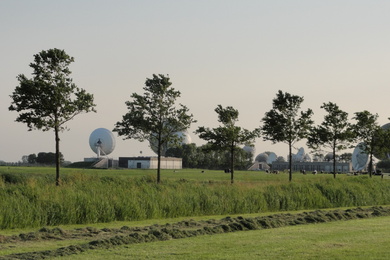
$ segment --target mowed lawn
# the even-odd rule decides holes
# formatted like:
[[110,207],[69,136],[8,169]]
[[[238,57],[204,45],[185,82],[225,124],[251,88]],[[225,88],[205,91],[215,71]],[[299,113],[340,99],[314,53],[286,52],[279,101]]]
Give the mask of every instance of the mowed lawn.
[[378,217],[376,218],[304,225],[254,231],[246,231],[224,234],[203,236],[176,240],[121,246],[110,249],[98,250],[91,250],[82,254],[68,257],[62,257],[61,259],[178,259],[366,259],[390,259],[390,217]]

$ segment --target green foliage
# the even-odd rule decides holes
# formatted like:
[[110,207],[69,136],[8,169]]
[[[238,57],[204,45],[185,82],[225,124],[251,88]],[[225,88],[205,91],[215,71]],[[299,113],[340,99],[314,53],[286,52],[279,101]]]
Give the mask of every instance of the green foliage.
[[353,141],[354,137],[351,125],[348,121],[348,113],[340,109],[339,106],[331,102],[327,102],[329,103],[324,103],[321,107],[328,113],[324,116],[324,120],[319,126],[311,128],[307,143],[310,148],[317,150],[321,147],[331,148],[333,156],[333,168],[334,178],[336,178],[336,160],[337,158],[336,153],[341,150],[343,150],[350,147],[350,143]]
[[78,88],[72,81],[70,77],[71,72],[68,67],[75,59],[66,54],[64,50],[54,49],[50,49],[34,55],[34,62],[29,65],[33,70],[33,78],[29,79],[23,74],[18,75],[19,86],[17,86],[11,96],[12,100],[9,110],[18,112],[19,114],[15,121],[27,124],[29,131],[36,129],[45,131],[54,130],[55,134],[56,148],[56,163],[57,167],[56,176],[56,184],[59,185],[59,169],[60,163],[59,140],[59,132],[65,129],[65,123],[71,120],[77,115],[81,113],[94,111],[93,95],[88,93],[83,89]]
[[381,171],[383,172],[390,172],[390,159],[385,159],[387,160],[382,160],[377,163],[377,169],[383,170]]
[[140,141],[148,140],[151,144],[156,146],[158,157],[157,182],[160,182],[160,158],[163,154],[163,147],[170,143],[176,144],[180,141],[178,136],[174,133],[188,129],[193,121],[193,115],[189,113],[189,109],[180,103],[177,109],[175,103],[180,96],[180,92],[171,87],[170,78],[163,75],[157,75],[153,74],[153,78],[146,80],[144,89],[145,93],[142,95],[135,93],[131,94],[132,101],[127,101],[126,104],[129,111],[122,117],[122,121],[117,122],[113,131],[117,132],[119,136],[123,136],[126,139],[136,139]]
[[[193,143],[191,144],[186,144],[168,149],[165,156],[169,157],[173,157],[182,158],[182,164],[183,168],[213,169],[215,170],[220,169],[226,169],[230,167],[230,157],[228,151],[218,150],[214,150],[210,149],[210,145],[206,144],[198,147]],[[242,170],[246,170],[252,163],[253,155],[247,152],[242,149],[236,149],[235,152],[235,169]]]
[[288,144],[289,148],[289,163],[290,161],[289,170],[290,168],[289,180],[292,181],[292,148],[295,143],[300,140],[307,137],[313,123],[311,117],[313,113],[311,109],[304,111],[300,111],[300,106],[304,99],[301,97],[287,93],[283,93],[280,89],[275,99],[273,99],[273,107],[270,111],[266,112],[264,117],[262,119],[262,123],[261,132],[265,141],[271,141],[274,143],[282,142]]
[[64,123],[72,119],[79,113],[94,111],[93,95],[86,93],[85,90],[79,88],[73,83],[71,78],[69,77],[71,73],[68,67],[70,63],[74,62],[74,58],[66,54],[64,50],[55,49],[51,49],[46,51],[42,51],[38,54],[34,55],[34,62],[29,65],[33,70],[33,78],[29,79],[23,74],[18,75],[19,86],[16,87],[11,97],[13,101],[8,110],[19,112],[19,115],[16,120],[18,122],[26,123],[30,130],[37,129],[46,131],[56,128],[61,131],[65,128]]
[[203,126],[199,127],[196,131],[200,138],[208,142],[208,148],[211,150],[217,150],[228,151],[230,156],[230,161],[231,183],[233,183],[234,179],[234,174],[235,152],[239,149],[239,145],[248,144],[252,144],[255,138],[259,137],[260,131],[259,129],[253,130],[253,132],[235,125],[238,120],[239,111],[230,106],[224,108],[219,104],[215,110],[218,115],[218,121],[223,125],[216,128],[211,129]]
[[373,168],[373,154],[376,153],[380,157],[389,151],[390,143],[390,136],[389,132],[381,128],[377,122],[378,116],[377,114],[372,114],[366,110],[361,112],[356,112],[354,118],[357,122],[353,125],[353,129],[357,140],[361,142],[359,145],[362,151],[369,156],[369,164],[368,168],[370,176],[372,176]]

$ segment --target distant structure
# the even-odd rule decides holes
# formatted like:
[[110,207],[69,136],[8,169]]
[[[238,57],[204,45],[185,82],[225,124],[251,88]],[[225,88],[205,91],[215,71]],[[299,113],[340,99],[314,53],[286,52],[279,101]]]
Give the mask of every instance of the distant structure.
[[364,153],[364,151],[360,148],[364,146],[364,143],[359,143],[355,148],[352,154],[352,164],[353,170],[357,172],[366,169],[368,162],[368,154]]
[[246,152],[251,154],[254,155],[256,150],[254,146],[249,145],[245,145],[242,149]]
[[[292,155],[293,167],[292,171],[299,171],[316,172],[321,173],[319,172],[329,173],[333,172],[333,162],[329,161],[317,161],[313,162],[309,154],[306,154],[304,148],[300,148],[297,153]],[[257,155],[254,164],[247,170],[265,170],[280,171],[284,171],[289,169],[289,162],[283,160],[282,161],[283,157],[277,157],[276,153],[270,152],[265,152]],[[349,162],[336,162],[336,171],[342,173],[352,172],[352,164]]]
[[113,152],[116,144],[114,136],[111,131],[105,128],[96,128],[91,134],[89,138],[89,144],[92,151],[96,153],[96,157],[90,158],[84,158],[84,161],[89,162],[95,162],[93,167],[98,168],[105,168],[116,167],[117,161],[108,158],[107,156]]
[[256,162],[263,162],[267,163],[268,158],[268,154],[266,153],[261,153],[257,155],[255,159]]
[[[185,131],[180,131],[182,132],[176,132],[175,135],[177,135],[180,139],[181,137],[181,144],[188,144],[192,143],[192,140],[189,134]],[[151,150],[157,154],[158,149],[157,144],[158,143],[151,141],[153,140],[149,140],[150,148],[153,149]],[[165,156],[166,152],[168,149],[173,147],[174,145],[171,143],[167,143],[169,144],[165,144],[162,148],[162,156]]]
[[[119,161],[118,166],[122,168],[137,169],[157,169],[157,165],[158,161],[157,157],[145,157],[139,156],[141,157],[119,157]],[[180,158],[168,157],[161,157],[161,169],[182,169],[182,159]]]
[[295,162],[310,162],[312,161],[310,155],[305,153],[305,151],[303,147],[301,147],[298,151],[298,153],[297,154],[293,154],[292,157],[292,161]]
[[114,136],[111,131],[105,128],[98,128],[93,131],[90,136],[89,141],[90,148],[96,153],[98,159],[102,155],[106,156],[113,152],[116,144]]

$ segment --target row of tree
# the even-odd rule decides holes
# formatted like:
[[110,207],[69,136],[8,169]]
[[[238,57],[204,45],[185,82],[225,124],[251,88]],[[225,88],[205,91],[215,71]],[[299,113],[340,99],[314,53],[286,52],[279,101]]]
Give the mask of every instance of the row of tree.
[[[363,143],[362,149],[372,158],[373,152],[382,153],[389,147],[389,132],[382,131],[377,122],[377,116],[366,111],[355,113],[356,124],[352,125],[347,120],[348,114],[340,109],[337,105],[330,102],[322,106],[328,113],[320,126],[314,126],[312,118],[313,110],[300,111],[300,107],[304,98],[279,91],[273,102],[273,108],[265,114],[261,121],[263,125],[251,131],[237,126],[239,111],[230,106],[224,107],[218,105],[215,111],[218,115],[219,126],[215,128],[199,127],[196,131],[200,138],[208,141],[203,151],[221,151],[228,152],[232,184],[234,179],[235,157],[241,145],[252,145],[255,139],[262,135],[263,139],[274,143],[283,142],[288,144],[289,149],[290,175],[288,180],[292,181],[292,148],[296,142],[306,138],[309,146],[315,149],[326,146],[331,148],[336,159],[336,151],[344,149],[353,142],[359,141]],[[33,70],[33,78],[29,79],[23,74],[17,77],[19,84],[11,96],[12,100],[9,110],[19,112],[16,122],[22,122],[27,124],[29,130],[37,129],[45,131],[54,130],[56,149],[56,185],[60,184],[59,170],[60,164],[59,133],[66,128],[65,123],[81,113],[96,112],[93,96],[75,85],[70,77],[71,72],[67,66],[75,60],[62,50],[56,49],[51,49],[34,55],[34,62],[29,65]],[[170,78],[160,74],[146,80],[143,94],[131,93],[131,100],[126,102],[128,112],[122,116],[122,120],[117,122],[113,130],[125,139],[135,139],[156,144],[158,161],[157,174],[157,182],[161,182],[160,171],[160,164],[163,148],[166,144],[177,145],[181,142],[180,137],[175,133],[187,130],[195,121],[187,106],[175,103],[182,93],[171,87]],[[370,174],[372,167],[372,160],[370,160]]]
[[340,109],[339,106],[331,102],[325,103],[321,106],[326,112],[323,122],[316,127],[312,119],[313,112],[310,108],[305,111],[300,111],[300,106],[304,99],[301,97],[278,91],[277,96],[273,101],[273,107],[270,111],[266,113],[262,120],[263,124],[261,128],[264,140],[268,140],[274,143],[281,142],[288,144],[289,148],[289,180],[292,181],[292,148],[296,142],[306,138],[309,147],[315,150],[327,148],[332,150],[334,161],[333,159],[334,178],[336,178],[336,152],[352,147],[352,145],[357,143],[363,152],[369,156],[369,171],[371,177],[373,166],[373,154],[383,157],[385,153],[389,152],[390,146],[390,131],[380,127],[377,121],[379,115],[368,112],[369,111],[356,112],[354,117],[355,123],[350,123],[347,112]]
[[[25,164],[38,164],[51,165],[55,165],[56,163],[56,154],[52,152],[41,152],[37,154],[39,155],[33,154],[31,154],[22,156],[22,163]],[[60,162],[61,164],[64,162],[64,158],[62,153],[60,153]]]
[[[166,151],[165,156],[169,157],[173,157],[182,158],[182,164],[183,168],[188,168],[209,169],[213,170],[226,169],[231,169],[230,158],[229,152],[222,150],[217,150],[211,149],[210,145],[206,144],[198,147],[193,143],[189,144],[184,144],[174,147],[170,148]],[[235,158],[234,169],[245,170],[252,165],[253,161],[253,154],[249,153],[242,149],[238,149],[235,153]]]

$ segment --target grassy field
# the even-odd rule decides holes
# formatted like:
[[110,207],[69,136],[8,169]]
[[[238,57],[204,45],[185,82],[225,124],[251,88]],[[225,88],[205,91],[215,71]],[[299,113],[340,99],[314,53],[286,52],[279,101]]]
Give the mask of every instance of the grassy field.
[[342,207],[385,205],[390,204],[390,181],[376,176],[370,179],[366,176],[353,176],[339,175],[335,180],[331,174],[315,175],[304,175],[295,173],[292,184],[288,182],[288,176],[284,174],[275,175],[262,172],[237,171],[235,184],[231,185],[229,175],[219,171],[184,170],[178,171],[166,170],[162,172],[163,183],[158,186],[155,182],[155,170],[110,170],[62,169],[62,184],[59,188],[54,185],[54,168],[16,167],[0,167],[0,201],[2,209],[0,213],[0,229],[37,227],[73,224],[86,224],[104,222],[172,218],[190,216],[258,213],[267,212]]
[[70,259],[119,259],[228,259],[349,259],[388,259],[390,251],[389,247],[390,241],[390,217],[381,217],[379,218],[338,222],[286,227],[275,229],[249,231],[190,238],[179,240],[173,240],[150,243],[121,246],[110,249],[89,251],[75,256],[60,258],[65,260]]
[[[0,167],[0,242],[8,236],[25,237],[43,227],[58,227],[60,234],[64,229],[93,230],[104,227],[135,226],[169,223],[190,217],[195,220],[209,219],[213,216],[233,216],[237,215],[252,216],[266,215],[275,212],[378,205],[390,205],[390,180],[378,177],[338,175],[335,180],[331,174],[305,175],[293,173],[293,183],[289,183],[287,174],[274,175],[261,172],[239,171],[235,172],[235,183],[230,185],[230,175],[220,171],[204,171],[199,169],[169,170],[162,170],[162,185],[155,184],[156,170],[104,170],[63,168],[61,172],[62,184],[59,188],[55,186],[55,169],[48,167]],[[244,259],[385,259],[389,252],[387,234],[390,230],[390,217],[381,217],[373,219],[355,220],[300,226],[284,227],[276,229],[239,232],[123,246],[102,250],[90,250],[85,254],[75,255],[64,259]],[[76,234],[70,241],[61,239],[35,242],[22,242],[17,247],[0,243],[0,256],[16,253],[47,250],[85,243],[85,238],[81,238]]]

